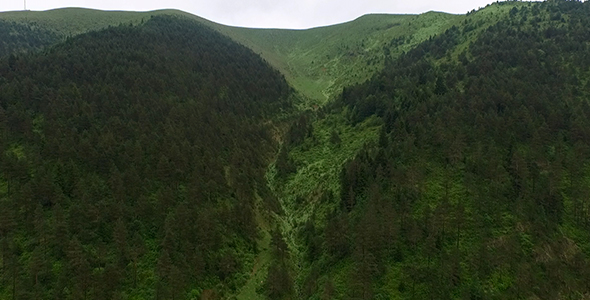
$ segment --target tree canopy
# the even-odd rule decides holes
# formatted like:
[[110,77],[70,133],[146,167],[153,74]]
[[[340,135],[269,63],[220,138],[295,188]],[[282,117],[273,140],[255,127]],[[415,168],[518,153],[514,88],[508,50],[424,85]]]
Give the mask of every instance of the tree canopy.
[[248,253],[255,253],[258,230],[253,218],[255,193],[266,197],[264,175],[268,155],[275,151],[275,144],[264,122],[264,118],[289,108],[288,100],[291,90],[281,75],[250,50],[206,27],[182,18],[159,16],[137,26],[123,25],[77,36],[39,53],[19,54],[0,60],[0,147],[1,161],[0,200],[1,206],[0,237],[2,269],[0,280],[0,299],[107,299],[135,297],[157,299],[180,299],[222,283],[231,291]]

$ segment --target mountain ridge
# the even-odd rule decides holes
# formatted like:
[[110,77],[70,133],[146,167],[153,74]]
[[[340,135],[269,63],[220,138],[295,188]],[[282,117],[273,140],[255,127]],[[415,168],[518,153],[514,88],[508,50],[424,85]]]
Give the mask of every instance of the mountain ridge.
[[[486,14],[499,21],[489,26],[476,20],[468,21],[420,44],[386,65],[385,69],[364,83],[348,87],[333,104],[327,106],[313,123],[311,136],[288,148],[295,170],[277,159],[274,185],[291,216],[291,228],[296,232],[290,245],[299,266],[296,279],[304,298],[321,299],[529,299],[533,298],[582,299],[589,294],[587,267],[590,255],[587,231],[587,171],[586,159],[588,104],[585,85],[587,81],[586,58],[590,5],[579,1],[549,1],[518,6],[504,6],[504,16],[486,8],[469,15]],[[333,168],[341,164],[340,173]],[[353,158],[344,153],[356,153]]]
[[260,30],[276,30],[299,31],[303,31],[329,27],[351,23],[370,16],[417,16],[435,13],[436,14],[461,15],[464,14],[451,13],[432,10],[421,13],[384,13],[380,12],[372,13],[371,12],[361,15],[350,20],[325,25],[315,26],[307,28],[290,28],[268,27],[259,27],[232,25],[224,24],[180,9],[170,8],[166,8],[151,10],[140,11],[126,10],[109,10],[80,7],[65,7],[43,10],[26,10],[0,11],[0,17],[12,21],[27,21],[33,16],[32,20],[41,20],[46,18],[39,18],[40,15],[50,13],[58,13],[56,14],[77,12],[112,13],[121,15],[130,14],[150,14],[155,15],[163,13],[183,15],[189,15],[208,22],[227,27]]
[[[232,28],[217,24],[217,29],[183,16],[158,16],[66,38],[47,48],[39,47],[44,33],[20,26],[30,40],[30,50],[0,59],[0,205],[11,209],[0,211],[0,258],[14,269],[0,274],[0,298],[34,283],[32,274],[39,271],[43,289],[61,282],[78,293],[88,290],[90,299],[108,295],[84,282],[98,282],[116,269],[137,276],[142,288],[135,287],[132,275],[118,282],[120,297],[211,299],[538,299],[585,299],[590,293],[590,241],[587,234],[590,227],[589,92],[590,5],[586,2],[555,0],[537,3],[500,2],[462,16],[432,12],[422,15],[366,15],[348,23],[306,30]],[[55,224],[65,209],[71,236],[64,253],[49,247],[73,279],[59,279],[57,262],[49,272],[37,247],[43,240],[32,229]],[[71,156],[71,137],[82,139],[80,149],[92,154],[67,161],[58,158]],[[38,155],[58,156],[56,166],[40,166]],[[134,238],[128,244],[121,242],[131,232],[139,232],[144,247]],[[117,253],[107,251],[99,243],[116,243]],[[215,235],[212,239],[195,227],[204,227]],[[28,211],[26,223],[12,222]],[[155,127],[147,117],[166,120]],[[126,221],[141,213],[141,224]],[[130,249],[144,253],[135,261]],[[125,197],[136,193],[139,186],[144,197]],[[97,49],[106,53],[104,67]],[[201,38],[213,44],[199,48]],[[191,255],[193,245],[204,255]],[[13,289],[9,281],[16,276],[18,284]],[[27,48],[24,37],[16,46]],[[34,297],[23,292],[22,299]],[[67,195],[56,200],[51,195]]]
[[204,290],[224,286],[214,292],[220,295],[229,294],[245,281],[241,276],[252,262],[259,234],[255,217],[255,206],[269,212],[274,202],[265,184],[264,171],[277,146],[266,120],[291,109],[289,98],[293,92],[282,75],[249,49],[197,22],[173,16],[157,16],[139,25],[123,25],[77,35],[44,51],[0,58],[0,267],[0,299],[55,298],[59,299],[174,298],[197,297]]
[[[398,36],[418,33],[417,38],[409,42],[409,47],[443,31],[452,25],[450,21],[460,15],[431,12],[420,15],[371,14],[360,16],[354,20],[338,24],[316,28],[291,30],[287,29],[257,29],[222,25],[179,10],[161,10],[146,12],[105,11],[74,8],[67,8],[48,11],[35,12],[21,11],[0,13],[0,20],[32,24],[36,23],[65,37],[124,23],[139,23],[148,19],[152,15],[168,14],[179,15],[194,19],[216,30],[255,51],[285,75],[290,84],[302,94],[304,99],[302,105],[309,108],[315,105],[323,105],[341,91],[342,87],[354,83],[359,83],[369,78],[382,67],[384,57],[377,43],[385,43]],[[371,45],[363,45],[362,39],[370,39]],[[404,23],[421,24],[417,26]],[[403,26],[391,26],[398,23]]]

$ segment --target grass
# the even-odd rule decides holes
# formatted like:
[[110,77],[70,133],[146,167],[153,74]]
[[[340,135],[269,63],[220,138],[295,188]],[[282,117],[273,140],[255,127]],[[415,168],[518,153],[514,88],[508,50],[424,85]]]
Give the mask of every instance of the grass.
[[[286,217],[292,226],[303,223],[315,213],[316,221],[322,221],[326,215],[330,213],[336,203],[320,203],[320,199],[324,192],[330,191],[335,195],[339,195],[340,191],[339,177],[342,166],[347,160],[351,158],[367,143],[374,143],[377,139],[379,129],[381,125],[376,118],[371,118],[356,126],[350,126],[342,114],[334,114],[314,122],[313,137],[305,140],[303,144],[292,149],[290,155],[297,166],[297,171],[284,182],[270,181],[273,188],[283,203]],[[337,131],[342,143],[336,145],[330,142],[331,131]]]
[[76,8],[67,8],[40,12],[22,11],[0,13],[0,18],[8,21],[25,22],[48,28],[64,36],[70,36],[121,24],[138,24],[154,15],[168,14],[189,17],[210,27],[252,49],[282,73],[290,84],[307,98],[311,105],[323,105],[331,98],[339,93],[344,86],[365,81],[382,68],[385,60],[383,49],[394,37],[411,36],[403,46],[406,50],[436,34],[443,32],[463,16],[432,12],[421,15],[367,15],[347,23],[305,30],[261,29],[234,27],[218,24],[188,13],[177,10],[162,10],[145,12],[105,11]]
[[[346,23],[303,30],[271,29],[260,29],[225,26],[179,10],[160,10],[147,12],[105,11],[77,8],[59,9],[39,12],[27,11],[20,11],[0,13],[0,19],[11,21],[32,23],[51,29],[65,37],[120,24],[138,24],[154,15],[168,14],[189,17],[214,29],[253,50],[283,74],[289,83],[307,99],[307,106],[321,106],[340,93],[343,87],[362,82],[370,78],[384,67],[385,53],[383,49],[394,39],[402,37],[402,41],[388,53],[394,58],[429,38],[441,33],[454,25],[461,26],[464,21],[470,20],[481,25],[470,35],[474,40],[479,31],[494,23],[507,14],[512,7],[530,5],[530,3],[512,2],[508,5],[491,5],[470,15],[456,15],[437,12],[430,12],[418,15],[405,15],[371,14]],[[468,39],[456,48],[454,58],[472,42]]]
[[[275,218],[290,249],[291,265],[293,269],[295,282],[302,283],[310,270],[305,261],[304,256],[306,252],[298,237],[298,228],[312,217],[319,228],[323,227],[327,217],[339,203],[335,201],[321,201],[323,193],[330,190],[334,195],[338,195],[340,190],[339,177],[342,166],[348,159],[352,157],[367,143],[372,143],[376,142],[381,124],[376,118],[371,118],[356,126],[351,126],[347,121],[344,113],[328,114],[330,115],[313,123],[313,136],[291,150],[290,155],[297,165],[297,171],[285,179],[276,177],[276,170],[273,163],[269,166],[267,177],[270,187],[278,198],[284,214]],[[339,144],[333,144],[330,140],[333,130],[337,131],[341,141]],[[342,283],[343,278],[335,278],[335,284]],[[341,275],[346,273],[335,272]]]
[[[516,2],[510,5],[494,5],[470,15],[456,15],[437,12],[430,12],[419,15],[404,15],[370,14],[349,22],[335,25],[302,30],[272,29],[259,29],[225,26],[179,10],[162,10],[146,12],[105,11],[76,8],[59,9],[40,12],[8,12],[0,13],[0,19],[11,21],[33,23],[53,30],[65,36],[69,36],[120,24],[138,24],[154,15],[167,14],[189,17],[214,29],[253,50],[283,74],[289,83],[307,99],[309,106],[321,106],[340,93],[343,87],[362,82],[370,78],[383,68],[386,57],[384,49],[392,40],[398,38],[402,40],[389,54],[394,58],[429,38],[441,33],[454,25],[460,26],[465,20],[470,19],[483,25],[492,24],[513,7],[528,4]],[[468,45],[470,41],[466,40],[461,46],[457,47],[457,54]],[[477,35],[474,31],[473,38]]]
[[[290,73],[296,80],[298,90],[320,105],[339,93],[339,88],[365,80],[381,69],[384,61],[381,50],[383,41],[388,41],[396,37],[404,37],[404,41],[392,50],[392,58],[411,49],[417,44],[454,26],[460,27],[467,18],[478,24],[469,39],[462,40],[456,51],[450,57],[456,59],[460,49],[465,48],[484,30],[507,14],[512,7],[525,4],[515,3],[508,5],[494,5],[469,16],[456,16],[433,12],[417,16],[392,16],[372,15],[363,17],[350,23],[298,33],[302,36],[316,31],[319,36],[326,36],[325,41],[314,44],[314,36],[308,36],[294,44],[290,41],[291,50],[277,49],[274,54],[286,55]],[[281,201],[286,212],[284,234],[288,239],[297,264],[303,251],[295,234],[298,227],[312,217],[318,229],[325,225],[327,215],[338,205],[337,200],[322,202],[322,194],[329,190],[337,197],[340,191],[339,174],[345,162],[355,156],[365,143],[374,143],[377,139],[380,123],[375,119],[370,119],[354,128],[345,121],[345,113],[336,113],[313,123],[313,136],[301,145],[290,150],[290,155],[297,165],[297,172],[281,183],[274,182],[275,190]],[[455,174],[447,174],[438,166],[432,166],[432,171],[423,187],[426,201],[416,210],[423,210],[427,204],[433,210],[441,201],[441,196],[448,193],[451,206],[467,193],[462,179]],[[402,279],[398,277],[402,266],[391,263],[388,268],[383,290],[378,293],[394,299],[400,297],[398,286]],[[341,291],[346,291],[352,262],[343,262],[338,266],[333,266],[327,276],[333,280],[340,297],[345,298]],[[347,57],[337,44],[330,44],[329,36],[326,32],[336,28],[334,35],[350,32],[350,41],[345,37],[339,37],[340,44],[349,46],[345,51],[356,51],[358,56]],[[461,248],[472,247],[474,242],[466,231],[461,238]],[[340,145],[330,144],[329,139],[333,130],[337,131],[342,141]],[[297,282],[302,283],[310,269],[305,267],[298,269]],[[379,29],[377,24],[393,24],[400,23],[388,29]],[[465,217],[468,221],[473,208],[467,204]],[[346,26],[358,26],[347,31]],[[357,47],[351,50],[350,45]],[[320,100],[319,95],[326,97]],[[279,35],[276,31],[274,39]]]
[[402,36],[413,36],[404,47],[408,49],[433,35],[443,32],[462,16],[432,12],[421,15],[393,15],[375,14],[363,16],[353,21],[341,24],[304,30],[225,28],[221,31],[257,52],[285,75],[286,79],[312,103],[321,106],[340,93],[343,87],[353,84],[363,82],[382,69],[385,59],[383,48],[393,39]]

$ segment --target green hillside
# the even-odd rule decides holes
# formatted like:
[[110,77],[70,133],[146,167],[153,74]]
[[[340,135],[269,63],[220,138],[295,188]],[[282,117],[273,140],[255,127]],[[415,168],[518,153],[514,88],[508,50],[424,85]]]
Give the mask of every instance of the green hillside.
[[287,237],[297,266],[292,269],[298,297],[309,299],[584,299],[589,294],[588,202],[587,137],[589,60],[586,55],[590,4],[573,1],[551,1],[540,3],[514,3],[496,4],[468,15],[460,24],[421,44],[387,64],[384,70],[364,84],[348,87],[338,99],[319,114],[306,138],[290,147],[291,167],[277,159],[278,172],[269,170],[290,220]]
[[462,16],[433,12],[417,15],[367,15],[346,23],[304,30],[238,28],[217,24],[180,11],[110,12],[81,9],[0,13],[0,51],[0,208],[0,299],[587,299],[590,294],[590,180],[590,107],[588,103],[590,79],[590,4],[578,1],[553,0],[544,2],[502,1]]
[[245,283],[257,253],[259,211],[269,211],[276,201],[266,187],[264,171],[277,146],[266,120],[291,109],[289,100],[292,90],[282,76],[251,51],[201,24],[185,18],[160,16],[136,26],[124,25],[79,35],[39,53],[25,54],[0,59],[0,288],[0,299],[192,299],[205,295],[227,298]]
[[[104,11],[76,8],[59,9],[39,12],[10,12],[0,13],[0,20],[37,25],[64,37],[121,24],[137,24],[148,19],[153,15],[178,15],[190,17],[216,30],[255,51],[282,73],[290,84],[304,96],[303,107],[321,106],[341,92],[343,87],[365,81],[382,69],[387,59],[394,59],[403,52],[455,25],[459,25],[467,20],[477,23],[491,25],[507,13],[507,6],[491,6],[470,16],[431,12],[418,15],[366,15],[347,23],[305,30],[265,29],[244,28],[221,25],[179,10],[162,10],[147,12]],[[514,1],[510,6],[520,6],[526,4]],[[395,47],[390,46],[393,41]]]
[[12,12],[0,13],[0,20],[37,25],[50,30],[61,36],[69,36],[120,24],[138,24],[152,16],[166,14],[188,16],[213,28],[252,49],[285,75],[290,84],[311,101],[304,103],[308,106],[315,104],[322,105],[331,97],[340,93],[343,87],[350,84],[363,82],[382,68],[386,57],[383,49],[394,38],[404,38],[394,55],[407,50],[428,38],[444,31],[464,16],[430,12],[422,15],[368,15],[347,23],[308,30],[260,29],[243,28],[220,25],[181,11],[167,10],[144,12],[103,11],[74,8],[38,12]]
[[26,23],[37,24],[42,27],[53,31],[64,36],[72,36],[91,31],[103,29],[110,26],[116,26],[120,24],[139,23],[143,21],[147,21],[151,16],[158,15],[180,15],[198,17],[176,10],[162,10],[147,12],[107,11],[79,8],[65,8],[45,11],[20,11],[4,12],[0,13],[0,19],[10,22]]
[[359,83],[369,78],[383,67],[385,57],[383,49],[392,39],[404,36],[409,40],[403,42],[406,49],[447,29],[459,16],[440,13],[427,13],[419,16],[409,15],[367,15],[347,23],[331,26],[302,30],[225,28],[228,35],[259,53],[283,73],[292,85],[316,104],[322,105],[331,97],[341,92],[342,87],[355,83]]
[[8,56],[11,54],[17,54],[29,51],[36,51],[55,44],[61,40],[61,36],[54,32],[35,25],[11,22],[0,20],[0,57]]

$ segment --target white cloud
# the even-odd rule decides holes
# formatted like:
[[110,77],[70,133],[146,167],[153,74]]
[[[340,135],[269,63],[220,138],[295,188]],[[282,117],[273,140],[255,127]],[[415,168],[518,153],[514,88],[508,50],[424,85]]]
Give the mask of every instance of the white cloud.
[[[403,1],[399,0],[298,0],[168,0],[129,0],[125,1],[117,0],[27,0],[27,8],[33,10],[44,10],[65,7],[83,7],[108,10],[134,10],[143,11],[167,8],[173,8],[183,10],[219,23],[230,25],[252,27],[305,28],[333,24],[348,21],[367,13],[420,13],[432,10],[453,13],[462,13],[482,7],[493,1],[487,0],[458,0],[454,1],[424,0]],[[22,10],[24,0],[0,0],[0,11]]]

